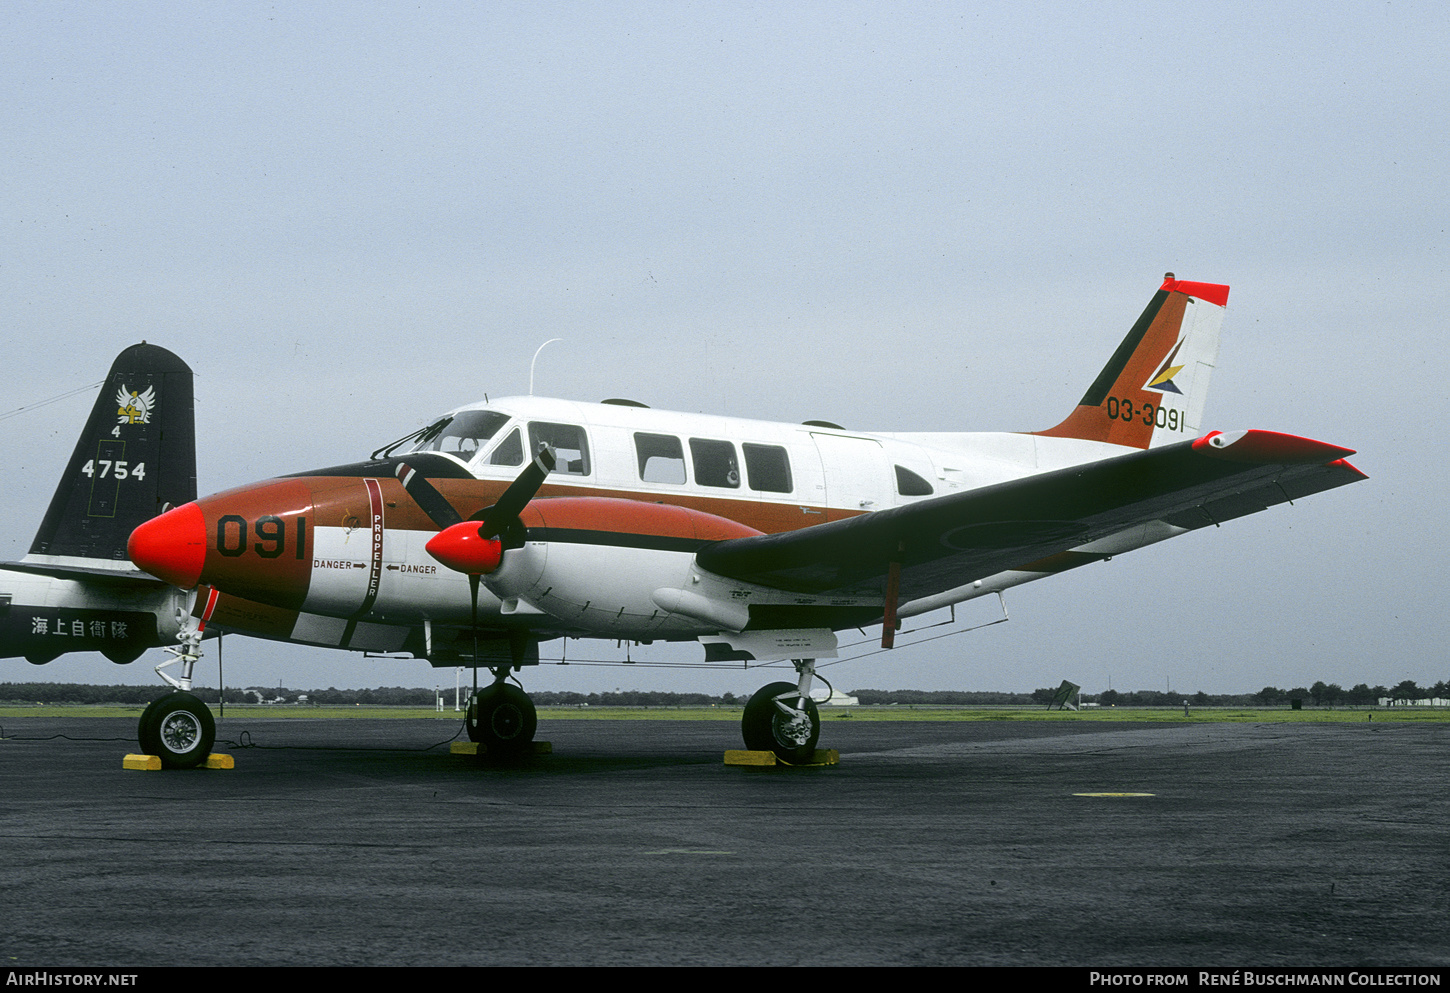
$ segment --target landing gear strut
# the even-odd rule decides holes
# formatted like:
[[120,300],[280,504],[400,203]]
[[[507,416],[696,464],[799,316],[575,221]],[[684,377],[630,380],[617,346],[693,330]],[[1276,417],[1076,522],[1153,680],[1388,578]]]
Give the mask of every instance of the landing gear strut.
[[537,716],[535,707],[528,695],[519,687],[506,681],[509,669],[494,669],[495,680],[491,685],[476,692],[469,698],[466,716],[467,729],[470,740],[485,746],[487,755],[515,757],[529,749],[537,729]]
[[747,749],[755,751],[770,751],[786,763],[797,764],[810,762],[813,757],[820,731],[820,720],[816,703],[809,696],[814,670],[814,659],[792,660],[800,676],[798,683],[778,682],[767,685],[755,693],[746,705],[742,720],[742,732]]
[[[190,692],[194,666],[200,655],[201,627],[184,624],[178,646],[166,649],[174,658],[157,666],[156,673],[176,690],[148,704],[138,723],[138,739],[143,753],[158,756],[164,768],[193,768],[208,759],[215,741],[215,722],[206,704]],[[179,662],[182,666],[182,675],[177,679],[162,670]]]

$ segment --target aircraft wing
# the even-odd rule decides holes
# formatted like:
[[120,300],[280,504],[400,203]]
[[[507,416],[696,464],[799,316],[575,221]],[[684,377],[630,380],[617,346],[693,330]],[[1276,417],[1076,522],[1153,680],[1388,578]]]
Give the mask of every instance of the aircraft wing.
[[899,599],[902,603],[948,591],[1007,570],[1057,571],[1068,563],[1043,563],[1047,558],[1077,551],[1101,558],[1114,553],[1112,537],[1128,534],[1119,552],[1190,530],[1253,513],[1283,502],[1367,478],[1343,459],[1353,451],[1295,436],[1249,430],[1230,435],[1215,432],[1199,439],[1036,475],[790,532],[730,539],[701,549],[697,563],[715,574],[745,582],[808,595],[881,596],[893,561],[900,563]]
[[166,582],[133,568],[117,569],[93,568],[63,565],[20,562],[0,562],[0,570],[24,573],[63,580],[112,586],[139,586],[160,589],[167,587]]

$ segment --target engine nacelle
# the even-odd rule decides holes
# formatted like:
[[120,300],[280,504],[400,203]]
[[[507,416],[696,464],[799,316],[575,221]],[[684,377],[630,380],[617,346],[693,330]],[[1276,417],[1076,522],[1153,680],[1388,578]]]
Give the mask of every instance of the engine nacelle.
[[664,610],[652,596],[658,588],[690,588],[694,583],[694,557],[699,548],[720,540],[757,535],[761,532],[720,517],[683,507],[621,499],[586,497],[563,497],[532,500],[519,516],[526,529],[525,545],[505,551],[498,569],[482,578],[485,586],[504,602],[504,614],[516,611],[521,601],[569,625],[602,636],[636,640],[660,637],[691,637],[720,630],[695,616]]

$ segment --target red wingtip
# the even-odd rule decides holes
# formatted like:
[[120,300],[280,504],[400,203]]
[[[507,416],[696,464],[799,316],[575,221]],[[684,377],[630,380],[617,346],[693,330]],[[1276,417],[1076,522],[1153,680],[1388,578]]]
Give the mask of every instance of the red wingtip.
[[190,589],[196,586],[203,570],[207,548],[205,517],[197,503],[191,502],[167,512],[140,525],[131,534],[127,547],[129,559],[140,569],[182,589]]
[[1228,285],[1197,282],[1167,278],[1159,289],[1170,292],[1178,291],[1187,295],[1222,307],[1226,306],[1230,288]]
[[1261,430],[1247,430],[1232,433],[1212,432],[1194,441],[1191,446],[1195,451],[1218,458],[1235,461],[1258,463],[1303,464],[1329,464],[1354,454],[1353,450],[1297,436]]

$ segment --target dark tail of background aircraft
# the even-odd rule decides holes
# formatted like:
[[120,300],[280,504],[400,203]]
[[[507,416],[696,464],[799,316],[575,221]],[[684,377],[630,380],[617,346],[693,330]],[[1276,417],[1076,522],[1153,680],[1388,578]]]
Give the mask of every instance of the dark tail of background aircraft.
[[126,348],[115,360],[33,543],[27,561],[36,556],[67,556],[125,562],[127,539],[135,527],[168,509],[197,499],[192,370],[178,356],[158,346],[143,343]]

